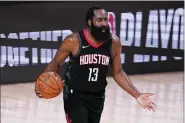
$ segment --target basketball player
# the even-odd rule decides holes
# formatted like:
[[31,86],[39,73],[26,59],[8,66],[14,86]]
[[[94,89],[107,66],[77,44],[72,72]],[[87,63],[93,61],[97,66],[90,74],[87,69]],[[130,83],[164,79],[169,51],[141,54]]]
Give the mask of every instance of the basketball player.
[[[98,6],[94,6],[88,10],[86,14],[86,20],[88,28],[82,30],[74,33],[66,37],[62,43],[56,54],[56,55],[49,65],[46,67],[45,72],[49,71],[58,72],[60,68],[63,64],[65,60],[69,55],[70,59],[69,64],[65,76],[65,85],[63,93],[64,109],[66,114],[66,118],[68,123],[99,123],[104,106],[105,96],[105,90],[107,83],[106,79],[106,75],[108,71],[109,66],[112,66],[113,70],[113,77],[117,84],[123,89],[136,99],[136,100],[142,107],[146,109],[155,111],[156,104],[150,100],[150,96],[155,95],[151,93],[142,93],[137,90],[134,86],[129,79],[127,75],[122,69],[121,59],[120,56],[122,49],[121,43],[119,38],[115,35],[111,34],[108,23],[108,15],[105,9]],[[37,96],[42,97],[37,91]]]

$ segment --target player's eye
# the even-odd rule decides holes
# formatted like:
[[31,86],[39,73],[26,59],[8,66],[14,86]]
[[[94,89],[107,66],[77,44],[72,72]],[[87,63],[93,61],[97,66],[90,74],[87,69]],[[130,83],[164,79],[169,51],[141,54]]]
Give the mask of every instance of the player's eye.
[[101,19],[97,19],[98,22],[101,22],[103,20]]

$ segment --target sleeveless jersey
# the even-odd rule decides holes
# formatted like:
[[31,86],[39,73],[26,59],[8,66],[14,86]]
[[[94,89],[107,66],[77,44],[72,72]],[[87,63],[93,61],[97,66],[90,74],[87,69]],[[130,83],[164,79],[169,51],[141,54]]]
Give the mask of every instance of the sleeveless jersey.
[[112,40],[110,40],[97,46],[91,43],[88,38],[86,33],[87,33],[85,29],[77,32],[79,37],[79,43],[80,43],[77,55],[75,56],[70,55],[70,60],[65,75],[65,84],[70,88],[74,89],[78,91],[93,92],[97,92],[104,91],[107,84],[106,77],[108,70],[109,67],[112,61],[112,54],[111,50],[112,44]]

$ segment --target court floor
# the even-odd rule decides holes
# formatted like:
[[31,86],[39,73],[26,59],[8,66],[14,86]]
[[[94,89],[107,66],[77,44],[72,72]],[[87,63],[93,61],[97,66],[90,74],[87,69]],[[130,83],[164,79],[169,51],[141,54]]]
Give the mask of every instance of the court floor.
[[[133,75],[129,76],[135,86],[142,92],[151,92],[156,93],[155,97],[153,98],[158,106],[156,112],[147,111],[142,108],[137,104],[136,100],[123,90],[114,82],[113,78],[107,78],[108,82],[108,85],[106,89],[106,96],[105,107],[101,119],[101,123],[183,123],[183,78],[184,72],[171,72],[169,73],[157,73],[153,74]],[[34,86],[33,82],[26,84],[1,85],[1,123],[66,123],[63,106],[62,94],[56,98],[47,100],[45,99],[40,99],[36,97],[34,91],[33,92]]]

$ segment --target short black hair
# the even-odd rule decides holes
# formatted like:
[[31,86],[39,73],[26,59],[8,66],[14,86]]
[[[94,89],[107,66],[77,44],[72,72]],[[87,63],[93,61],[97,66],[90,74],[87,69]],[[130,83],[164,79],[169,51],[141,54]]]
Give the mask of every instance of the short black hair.
[[91,21],[94,15],[94,10],[97,10],[104,9],[106,12],[105,8],[102,7],[102,6],[95,4],[93,6],[89,8],[86,14],[86,17],[85,18],[87,26],[89,27],[88,22],[89,18]]

